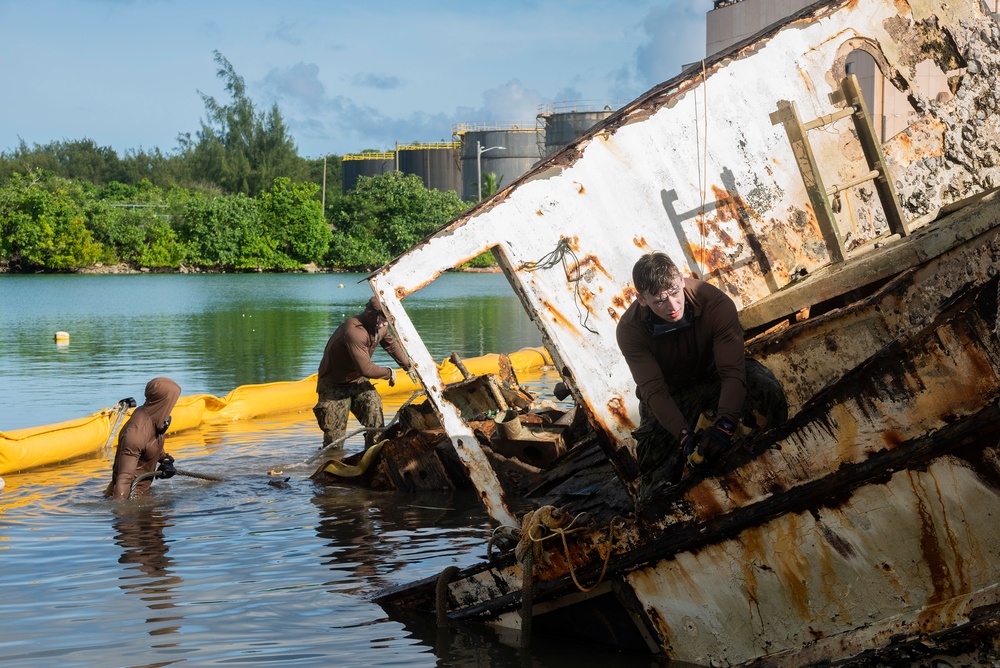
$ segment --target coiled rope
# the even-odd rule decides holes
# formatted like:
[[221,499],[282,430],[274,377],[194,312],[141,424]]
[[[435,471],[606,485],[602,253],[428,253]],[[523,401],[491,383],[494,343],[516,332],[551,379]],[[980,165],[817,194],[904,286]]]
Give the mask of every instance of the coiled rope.
[[560,537],[566,562],[574,585],[582,592],[590,592],[603,582],[609,563],[616,531],[621,525],[622,520],[616,516],[609,522],[607,546],[600,574],[595,582],[589,587],[582,585],[575,572],[566,536],[586,530],[585,526],[575,526],[587,513],[580,513],[571,518],[565,511],[551,506],[544,506],[523,516],[521,528],[501,526],[494,529],[487,547],[487,559],[492,561],[492,549],[497,540],[516,537],[520,540],[515,548],[515,557],[522,569],[521,646],[526,647],[530,642],[535,581],[534,566],[540,556],[542,543],[556,536]]

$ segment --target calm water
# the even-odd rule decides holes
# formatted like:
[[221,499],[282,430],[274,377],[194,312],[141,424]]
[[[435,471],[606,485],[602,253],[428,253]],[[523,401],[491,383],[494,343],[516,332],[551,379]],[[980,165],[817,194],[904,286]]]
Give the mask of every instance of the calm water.
[[[398,494],[313,486],[303,463],[321,441],[310,410],[301,413],[182,432],[166,440],[181,469],[226,475],[228,482],[212,483],[181,477],[155,483],[155,495],[139,503],[116,505],[100,497],[110,472],[110,454],[6,477],[0,496],[0,666],[330,665],[367,666],[504,666],[649,665],[649,660],[538,638],[529,652],[517,650],[517,641],[475,626],[435,630],[431,619],[392,616],[369,600],[382,587],[435,575],[450,565],[464,566],[484,558],[490,523],[473,496],[463,493]],[[302,378],[314,372],[329,333],[345,317],[358,311],[371,292],[358,275],[0,276],[0,431],[52,423],[93,413],[128,395],[140,400],[146,380],[162,373],[179,381],[185,394],[224,394],[240,385]],[[465,357],[538,345],[541,340],[501,275],[447,275],[404,302],[432,352],[439,361],[454,351]],[[542,395],[559,379],[549,372],[521,380]],[[269,486],[271,468],[283,470],[288,488]],[[69,346],[55,346],[54,331],[70,332]],[[386,405],[387,419],[397,406]]]

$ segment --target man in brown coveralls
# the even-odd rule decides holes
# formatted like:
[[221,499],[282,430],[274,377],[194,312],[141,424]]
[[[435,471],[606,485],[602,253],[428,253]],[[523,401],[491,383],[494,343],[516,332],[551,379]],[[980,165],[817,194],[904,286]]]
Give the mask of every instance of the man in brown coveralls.
[[156,471],[156,478],[170,478],[176,473],[174,458],[164,451],[164,435],[171,422],[171,413],[182,391],[177,383],[166,377],[158,377],[149,381],[145,388],[145,403],[136,409],[119,432],[118,444],[114,461],[111,481],[105,491],[105,497],[125,498],[142,496],[148,492],[152,483],[151,479],[142,480],[131,494],[132,482],[141,475]]
[[[409,358],[389,332],[388,322],[377,299],[372,296],[362,313],[345,320],[334,332],[327,343],[318,371],[317,388],[318,402],[313,409],[320,427],[324,431],[323,448],[345,436],[349,411],[364,427],[379,428],[384,427],[381,398],[369,379],[386,379],[392,387],[395,383],[395,373],[393,369],[378,366],[371,361],[376,345],[381,345],[401,367],[410,372],[411,364]],[[364,438],[366,449],[375,443],[377,433],[369,430]]]
[[[661,491],[681,478],[685,463],[694,466],[718,457],[730,448],[739,423],[750,429],[771,427],[787,419],[787,404],[782,387],[772,373],[756,360],[745,358],[743,333],[734,302],[715,286],[700,280],[682,277],[675,263],[662,251],[643,255],[632,268],[633,284],[639,296],[623,315],[616,329],[617,342],[635,380],[640,404],[640,425],[633,432],[641,478],[637,506],[641,509]],[[692,429],[703,412],[715,422],[697,433]]]

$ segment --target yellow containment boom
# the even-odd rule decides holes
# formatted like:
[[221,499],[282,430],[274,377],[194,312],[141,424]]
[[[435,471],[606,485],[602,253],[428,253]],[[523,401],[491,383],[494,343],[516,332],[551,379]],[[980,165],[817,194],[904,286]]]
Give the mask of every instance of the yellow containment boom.
[[[92,454],[113,443],[113,439],[122,422],[116,408],[108,408],[89,416],[55,424],[0,433],[0,475],[34,468]],[[221,398],[206,394],[182,396],[172,412],[171,433],[208,424],[252,419],[263,416],[311,408],[317,401],[316,378],[314,374],[298,381],[240,386]],[[542,348],[526,348],[508,355],[514,373],[539,369],[552,364],[551,356]],[[400,370],[394,386],[390,388],[386,380],[377,380],[372,383],[382,396],[411,394],[421,388]],[[476,375],[498,372],[500,356],[495,353],[463,361],[468,371]],[[439,373],[446,384],[463,379],[460,370],[447,359],[439,367]]]

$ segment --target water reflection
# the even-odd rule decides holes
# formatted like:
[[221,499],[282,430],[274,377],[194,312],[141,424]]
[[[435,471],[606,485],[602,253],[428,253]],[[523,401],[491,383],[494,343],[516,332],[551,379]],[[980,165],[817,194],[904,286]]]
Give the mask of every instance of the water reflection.
[[[163,508],[140,503],[122,503],[114,505],[113,514],[114,542],[123,549],[118,562],[129,567],[120,578],[119,586],[127,595],[138,595],[153,614],[145,620],[151,627],[148,632],[152,637],[177,633],[181,627],[182,615],[170,615],[162,612],[176,607],[174,590],[184,581],[174,571],[176,566],[169,556],[164,531],[174,525]],[[169,647],[175,645],[158,643],[155,647]]]

